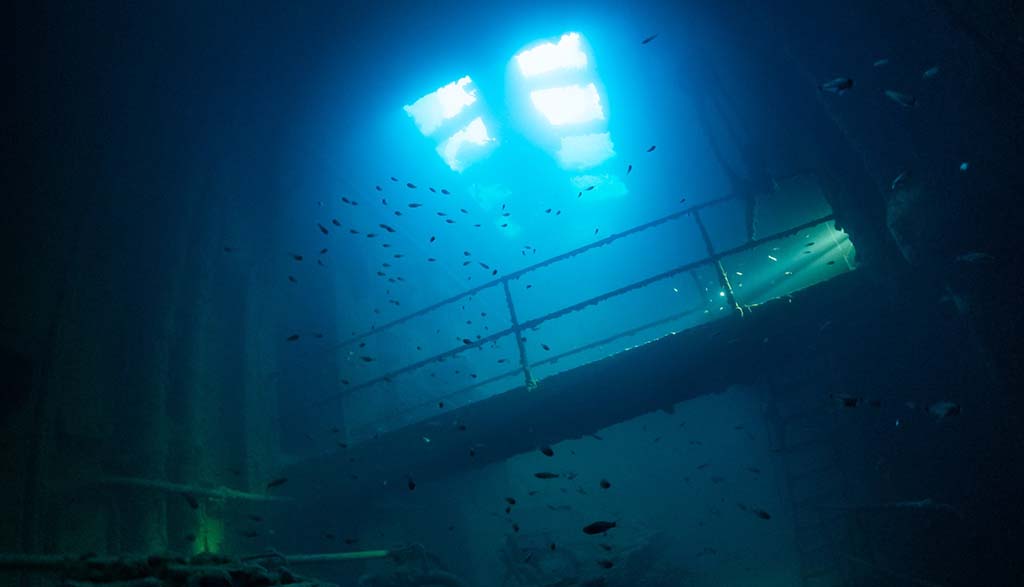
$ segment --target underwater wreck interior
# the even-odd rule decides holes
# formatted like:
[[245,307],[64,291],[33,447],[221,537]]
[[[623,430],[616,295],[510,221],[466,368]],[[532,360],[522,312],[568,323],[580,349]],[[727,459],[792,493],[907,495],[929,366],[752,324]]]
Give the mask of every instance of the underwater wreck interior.
[[0,585],[97,587],[438,586],[552,587],[1020,585],[1023,499],[1019,329],[1021,324],[1020,197],[1024,183],[1024,26],[1013,3],[942,0],[828,2],[642,2],[17,3],[10,54],[15,76],[3,230],[8,276],[0,317],[4,409],[0,413]]

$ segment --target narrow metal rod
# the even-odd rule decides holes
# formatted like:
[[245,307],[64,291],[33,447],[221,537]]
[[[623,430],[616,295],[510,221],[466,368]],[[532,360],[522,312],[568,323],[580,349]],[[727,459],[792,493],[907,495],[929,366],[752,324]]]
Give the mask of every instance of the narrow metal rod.
[[[562,359],[640,332],[684,317],[699,311],[699,307],[681,312],[622,331],[604,338],[536,362],[530,366],[535,366],[554,363]],[[520,370],[510,370],[464,387],[449,393],[415,405],[401,411],[376,420],[369,424],[367,428],[376,428],[377,425],[391,421],[396,418],[434,404],[439,400],[448,400],[499,380],[515,375]]]
[[359,551],[315,554],[297,555],[286,555],[285,559],[289,565],[307,564],[377,558],[386,558],[391,554],[389,550],[370,550],[366,551]]
[[526,390],[531,390],[535,388],[537,383],[532,377],[520,326],[513,301],[507,278],[502,280],[506,303],[508,308],[513,334],[515,338],[519,354],[520,365],[523,372]]
[[[717,269],[719,280],[722,287],[726,295],[728,303],[743,316],[743,310],[737,302],[727,274],[719,258],[713,261]],[[715,252],[713,244],[707,229],[703,222],[699,211],[694,211],[693,216],[706,247],[709,258],[715,258]],[[749,244],[755,241],[752,239],[748,239]]]
[[130,477],[109,476],[100,478],[98,482],[104,485],[118,485],[136,487],[170,493],[185,493],[200,497],[205,497],[217,499],[234,499],[250,501],[279,502],[293,501],[286,497],[245,492],[221,486],[215,487],[205,487],[174,483],[165,481]]

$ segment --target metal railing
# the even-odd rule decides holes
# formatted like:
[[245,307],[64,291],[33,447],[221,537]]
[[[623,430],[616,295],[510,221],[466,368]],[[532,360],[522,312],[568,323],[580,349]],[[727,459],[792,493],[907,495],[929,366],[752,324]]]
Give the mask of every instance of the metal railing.
[[[452,391],[441,398],[436,397],[401,412],[406,413],[438,400],[456,396],[520,373],[525,386],[530,390],[538,385],[531,372],[536,367],[607,344],[642,331],[683,317],[694,312],[690,310],[636,326],[533,363],[528,358],[522,333],[544,323],[642,288],[653,283],[687,272],[697,281],[696,270],[706,266],[714,269],[729,307],[742,316],[744,308],[737,300],[722,260],[770,242],[779,240],[834,220],[831,213],[759,238],[747,238],[743,244],[717,251],[701,214],[704,209],[736,200],[737,196],[727,196],[693,206],[609,236],[502,276],[332,345],[329,350],[336,350],[400,326],[416,318],[489,289],[502,288],[511,326],[455,347],[405,365],[305,404],[302,409],[313,409],[338,400],[419,369],[491,343],[510,335],[515,337],[519,361],[517,367]],[[692,218],[706,248],[706,256],[647,277],[521,322],[508,283],[543,268],[562,262],[652,228],[688,216]],[[392,420],[402,415],[395,414]]]

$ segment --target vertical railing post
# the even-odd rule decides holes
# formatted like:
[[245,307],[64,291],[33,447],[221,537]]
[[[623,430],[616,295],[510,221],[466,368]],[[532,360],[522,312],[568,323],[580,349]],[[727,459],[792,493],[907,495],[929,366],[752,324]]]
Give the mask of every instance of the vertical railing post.
[[537,382],[533,378],[530,369],[525,347],[521,333],[521,329],[518,320],[507,279],[502,279],[506,302],[519,354],[520,366],[523,371],[526,389],[531,390],[537,386]]
[[[727,274],[720,260],[714,262],[717,269],[720,283],[726,295],[728,302],[742,317],[744,313],[742,308],[737,302]],[[694,219],[698,227],[705,244],[707,252],[709,257],[714,258],[716,253],[715,253],[712,241],[706,227],[703,222],[699,210],[694,210],[693,215]]]

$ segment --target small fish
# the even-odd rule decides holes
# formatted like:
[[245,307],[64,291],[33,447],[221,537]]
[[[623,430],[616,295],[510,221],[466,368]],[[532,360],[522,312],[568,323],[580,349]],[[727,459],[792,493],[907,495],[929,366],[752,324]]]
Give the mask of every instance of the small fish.
[[643,39],[641,42],[642,45],[646,45],[652,41],[657,37],[658,37],[659,33],[657,33]]
[[317,225],[320,231],[325,235],[329,234],[329,233],[328,229],[318,222]]
[[605,479],[601,479],[599,484],[602,489],[607,489],[611,487],[611,483]]
[[906,108],[910,108],[916,105],[916,98],[908,94],[891,90],[885,90],[884,93],[888,98]]
[[415,203],[409,203],[408,206],[410,208],[417,208],[422,206],[422,204],[413,202]]
[[436,236],[431,236],[429,240],[430,243],[432,243],[436,241]]
[[444,221],[449,224],[454,224],[455,222],[455,220],[449,218]]
[[232,247],[225,246],[224,248],[223,246],[223,251],[227,253],[230,253],[235,251],[236,250]]
[[441,193],[445,195],[450,195],[450,191],[449,191],[446,189],[440,189]]
[[833,93],[838,95],[842,95],[853,87],[854,83],[851,78],[839,77],[818,86],[820,91]]
[[633,166],[634,165],[630,164],[627,167],[627,174],[628,176],[631,172],[633,168]]
[[300,262],[303,260],[303,257],[304,256],[292,253],[290,254],[294,260]]
[[266,488],[269,489],[273,488],[278,487],[286,483],[289,480],[285,477],[280,477],[273,479],[267,483]]
[[348,231],[352,234],[359,234],[359,231],[356,229],[351,229]]
[[376,185],[375,187],[376,191],[383,191],[381,186],[380,185]]
[[895,191],[900,188],[905,184],[908,175],[908,171],[901,171],[893,180],[890,185],[890,191]]
[[328,251],[328,249],[327,248],[323,248],[320,250],[320,254],[322,255],[327,253]]
[[960,405],[953,402],[945,401],[942,401],[931,404],[927,409],[928,413],[940,420],[949,417],[960,415],[961,411]]
[[511,497],[506,497],[505,500],[509,505],[516,505],[516,503],[517,503],[515,499]]
[[360,359],[364,362],[373,362],[374,360],[374,358],[369,356],[361,356]]
[[340,221],[336,219],[332,219],[332,224],[334,224],[336,226],[340,227],[341,225]]
[[599,228],[595,228],[594,231],[594,235],[597,235],[599,231]]
[[550,347],[546,344],[541,344],[542,348],[546,351],[550,351]]
[[289,342],[293,342],[299,340],[300,336],[299,334],[294,334],[289,336],[286,340]]
[[597,561],[598,566],[605,569],[611,569],[614,565],[613,561],[605,559]]
[[406,184],[407,187],[411,189],[416,189],[414,188],[418,187],[410,182]]
[[656,149],[656,145],[651,145],[647,150],[648,153],[652,152]]
[[431,193],[436,193],[436,192],[435,188],[431,187],[428,187],[429,191],[433,192]]
[[582,528],[582,531],[586,534],[591,535],[602,534],[613,528],[616,528],[617,524],[616,522],[600,521],[596,521]]
[[182,494],[184,498],[190,507],[191,509],[195,510],[199,508],[199,503],[195,496],[187,492]]
[[873,62],[873,67],[883,67],[889,64],[890,60],[887,58],[882,58]]
[[557,478],[560,476],[556,473],[546,472],[538,472],[534,473],[534,477],[545,480]]
[[594,190],[596,186],[592,185],[584,189],[584,191],[590,191]]
[[297,283],[297,278],[291,275],[289,275],[288,278],[289,282],[293,283]]
[[556,548],[556,544],[552,542],[552,543],[549,544],[549,548],[551,551],[555,551],[557,547]]
[[385,230],[390,233],[392,233],[396,232],[396,229],[388,225],[384,224],[379,224],[379,227]]
[[519,532],[520,528],[518,524],[517,523],[513,523],[512,526],[513,531],[517,533]]
[[848,395],[844,394],[834,394],[829,396],[838,401],[841,406],[847,408],[855,408],[862,402],[862,398]]
[[926,80],[935,78],[940,72],[940,66],[934,66],[929,68],[922,73],[922,79]]
[[599,543],[598,546],[604,550],[607,551],[612,551],[613,549],[614,548],[610,545],[606,543]]
[[412,478],[409,478],[408,481],[407,485],[409,490],[411,491],[415,490],[416,486],[416,484]]
[[545,445],[546,446],[543,446],[539,449],[542,454],[549,457],[553,457],[554,453],[553,449],[549,446]]
[[744,511],[748,511],[754,514],[758,517],[764,520],[771,520],[771,515],[764,510],[755,508],[750,508],[744,504],[738,503],[739,508]]
[[351,203],[351,199],[350,201],[347,197],[342,197],[341,200],[345,203]]
[[394,182],[398,182],[398,179],[396,177],[392,176],[391,178],[390,176],[390,180]]

